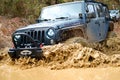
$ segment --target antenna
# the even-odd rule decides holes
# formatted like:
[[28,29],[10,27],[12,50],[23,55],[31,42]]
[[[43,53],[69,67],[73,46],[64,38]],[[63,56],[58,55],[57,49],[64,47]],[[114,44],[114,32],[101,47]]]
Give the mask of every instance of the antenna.
[[92,2],[96,0],[94,0],[83,0],[86,2]]
[[90,2],[94,2],[96,0],[73,0],[76,1],[81,1]]

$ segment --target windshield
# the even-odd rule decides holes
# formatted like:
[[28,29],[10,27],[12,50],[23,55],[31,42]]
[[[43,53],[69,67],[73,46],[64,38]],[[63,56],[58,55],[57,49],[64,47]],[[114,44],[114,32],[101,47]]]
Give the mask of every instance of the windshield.
[[78,2],[76,3],[66,4],[60,5],[49,7],[43,8],[43,10],[42,10],[40,18],[43,19],[51,19],[49,20],[53,19],[51,20],[63,17],[70,18],[79,18],[79,14],[83,12],[84,11],[83,4],[82,2]]

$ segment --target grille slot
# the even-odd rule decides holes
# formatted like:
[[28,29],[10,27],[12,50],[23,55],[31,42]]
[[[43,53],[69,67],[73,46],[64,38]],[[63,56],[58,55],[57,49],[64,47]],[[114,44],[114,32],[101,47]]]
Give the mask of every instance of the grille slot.
[[41,36],[41,31],[38,31],[38,39],[41,43],[41,38],[42,34]]
[[[37,31],[28,31],[24,32],[26,33],[30,36],[35,40],[39,42],[40,43],[44,43],[45,38],[44,40],[45,31],[39,31],[41,30]],[[24,43],[26,44],[30,43],[29,39],[26,38],[28,37],[24,37],[23,40]]]
[[45,33],[46,32],[42,31],[42,36],[41,40],[42,38],[42,44],[44,41],[44,36],[43,35],[45,35]]

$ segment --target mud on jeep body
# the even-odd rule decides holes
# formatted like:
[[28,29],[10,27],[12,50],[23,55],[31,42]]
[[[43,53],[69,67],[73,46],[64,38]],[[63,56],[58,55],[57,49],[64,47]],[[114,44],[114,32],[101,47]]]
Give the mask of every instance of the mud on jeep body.
[[99,42],[106,39],[107,34],[111,23],[110,20],[109,12],[108,7],[104,4],[90,0],[88,1],[77,1],[60,4],[49,6],[42,9],[40,17],[38,19],[36,24],[26,26],[26,27],[18,29],[13,33],[12,38],[15,48],[9,50],[8,54],[9,52],[10,57],[15,58],[15,57],[26,56],[37,57],[41,56],[42,51],[41,48],[42,45],[49,45],[53,44],[58,43],[67,39],[71,37],[78,36],[82,37],[91,42]]

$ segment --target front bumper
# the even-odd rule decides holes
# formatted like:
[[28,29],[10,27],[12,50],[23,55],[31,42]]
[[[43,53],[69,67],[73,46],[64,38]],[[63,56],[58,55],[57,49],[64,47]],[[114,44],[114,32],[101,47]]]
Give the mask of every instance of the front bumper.
[[42,49],[38,48],[21,48],[19,49],[15,48],[11,48],[13,49],[9,49],[8,53],[11,58],[27,57],[36,58],[41,58],[43,56],[42,51],[43,53]]
[[117,19],[115,16],[111,16],[111,20],[116,21]]

